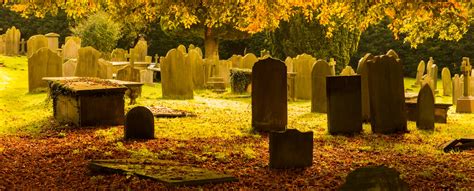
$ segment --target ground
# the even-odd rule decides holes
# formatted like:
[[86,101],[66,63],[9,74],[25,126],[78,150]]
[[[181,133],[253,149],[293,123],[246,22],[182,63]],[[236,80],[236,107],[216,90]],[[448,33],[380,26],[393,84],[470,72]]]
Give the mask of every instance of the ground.
[[[5,67],[0,67],[0,178],[0,190],[33,188],[70,190],[99,188],[116,189],[165,189],[163,184],[129,175],[113,174],[92,174],[87,167],[89,161],[94,159],[137,158],[148,158],[165,159],[232,174],[238,178],[239,182],[200,186],[206,189],[224,189],[233,188],[256,189],[337,189],[343,182],[348,173],[356,168],[371,165],[385,165],[396,169],[401,172],[401,177],[413,188],[419,189],[474,188],[474,151],[455,153],[444,153],[439,150],[439,145],[452,139],[474,135],[474,114],[454,114],[455,108],[451,106],[447,124],[436,124],[434,132],[425,132],[416,129],[414,122],[408,122],[409,133],[393,135],[379,135],[370,133],[370,125],[365,124],[363,133],[354,137],[332,136],[327,133],[326,114],[310,113],[310,101],[288,102],[288,128],[314,132],[313,165],[309,168],[298,170],[271,170],[268,166],[268,134],[253,134],[251,126],[251,107],[250,98],[233,98],[232,93],[216,94],[206,90],[196,91],[194,100],[161,100],[161,84],[144,87],[142,95],[138,100],[138,105],[159,105],[195,112],[197,117],[166,119],[155,119],[155,133],[156,139],[148,141],[123,141],[123,126],[78,128],[57,124],[52,116],[52,104],[46,93],[27,93],[27,63],[25,57],[0,57],[0,62],[5,62]],[[438,97],[437,102],[449,102],[451,97]],[[413,83],[414,79],[405,79],[407,88]],[[178,189],[196,189],[196,187],[178,187]],[[134,107],[126,104],[126,110]]]

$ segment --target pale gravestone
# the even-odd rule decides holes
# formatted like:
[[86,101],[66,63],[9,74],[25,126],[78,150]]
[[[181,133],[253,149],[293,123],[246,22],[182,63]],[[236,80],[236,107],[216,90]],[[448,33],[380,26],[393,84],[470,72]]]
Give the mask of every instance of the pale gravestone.
[[457,73],[456,73],[452,79],[452,86],[453,90],[452,101],[453,105],[456,105],[457,100],[462,94],[462,87],[461,83],[462,81]]
[[308,89],[308,91],[311,91],[311,112],[323,113],[327,113],[327,107],[326,84],[326,77],[331,75],[331,68],[327,62],[323,60],[319,60],[313,65],[311,73],[311,85]]
[[228,87],[230,86],[230,70],[232,66],[232,64],[230,61],[224,60],[220,60],[216,66],[215,71],[215,77],[219,77],[223,79],[225,86]]
[[[355,73],[355,72],[352,68],[351,66],[347,66],[341,71],[340,76],[346,76],[355,75],[358,73]],[[331,72],[332,74],[332,71]]]
[[368,81],[368,75],[367,60],[371,60],[375,57],[369,53],[367,53],[364,57],[360,59],[358,64],[357,71],[358,74],[361,75],[361,85],[362,105],[362,119],[365,123],[366,122],[370,121],[370,107]]
[[133,108],[126,114],[125,119],[124,129],[125,139],[154,139],[154,117],[152,113],[148,108],[142,106],[138,106]]
[[425,63],[422,59],[418,65],[417,69],[416,80],[414,87],[415,86],[421,86],[422,82],[422,79],[425,71],[426,65],[425,67]]
[[47,38],[43,35],[35,35],[31,37],[30,37],[27,42],[27,56],[29,57],[39,49],[44,47],[48,47],[48,42]]
[[336,64],[336,60],[335,62],[334,58],[330,58],[329,65],[331,68],[331,75],[334,76],[336,75],[336,70],[335,72]]
[[182,52],[175,49],[171,49],[166,55],[166,56],[161,63],[161,70],[162,90],[163,98],[170,99],[193,99],[193,76],[191,68],[185,62],[185,56]]
[[6,31],[5,36],[5,54],[9,56],[15,56],[19,55],[20,48],[20,44],[21,34],[20,30],[13,26]]
[[258,59],[253,53],[249,53],[245,55],[242,59],[242,68],[247,69],[252,69],[254,64],[258,61]]
[[138,69],[133,68],[133,66],[131,65],[126,65],[117,71],[117,75],[116,79],[118,80],[136,82],[140,82],[140,70]]
[[84,48],[80,48],[78,51],[78,62],[76,67],[75,76],[82,77],[97,77],[98,75],[99,65],[98,61],[101,55],[101,53],[92,47],[89,46]]
[[361,95],[361,75],[352,75],[350,76],[330,76],[326,77],[327,106],[327,114],[328,130],[331,135],[339,134],[354,134],[362,132],[362,118]]
[[0,54],[5,55],[6,44],[5,41],[5,35],[3,34],[1,35],[0,36]]
[[195,45],[191,44],[189,44],[188,48],[188,52],[196,48]]
[[185,59],[186,65],[187,65],[192,68],[191,69],[193,77],[193,88],[196,89],[204,88],[205,84],[205,74],[206,74],[204,66],[204,62],[199,52],[194,49],[190,49],[188,54],[187,54]]
[[418,129],[427,130],[434,130],[435,116],[435,100],[433,92],[429,84],[424,84],[420,90],[417,99],[417,110],[416,125]]
[[279,60],[267,58],[263,60],[259,60],[253,67],[252,72],[252,89],[251,94],[252,100],[252,127],[258,131],[282,131],[286,130],[287,120],[287,82],[286,73],[287,73],[285,64]]
[[128,54],[128,51],[120,48],[117,48],[113,50],[111,54],[111,61],[115,62],[126,61],[127,61],[126,55]]
[[61,35],[54,33],[49,33],[44,36],[47,38],[48,42],[48,48],[52,50],[53,52],[57,52],[57,51],[59,47],[59,36]]
[[452,87],[451,74],[448,68],[446,67],[444,67],[441,74],[443,87],[443,95],[446,96],[450,96],[452,93]]
[[65,42],[70,41],[68,40],[72,40],[75,41],[78,46],[79,44],[79,48],[81,46],[81,42],[82,42],[81,38],[76,36],[69,36],[65,38]]
[[35,52],[32,56],[28,58],[28,80],[29,92],[33,92],[38,88],[44,88],[48,87],[47,82],[42,80],[43,77],[62,77],[62,58],[54,52],[50,50],[46,47],[44,47]]
[[287,67],[287,72],[294,72],[294,68],[293,65],[294,67],[293,63],[293,59],[291,57],[287,57],[285,60],[285,64]]
[[407,120],[405,108],[405,99],[404,90],[403,71],[402,66],[395,57],[391,56],[381,55],[367,61],[368,73],[368,80],[370,107],[370,113],[372,132],[387,134],[399,132],[407,132]]
[[432,80],[433,86],[432,84],[433,89],[436,93],[437,89],[437,85],[438,75],[438,66],[436,64],[432,64],[434,65],[431,65],[431,76],[430,76]]
[[153,78],[154,72],[152,70],[146,69],[142,69],[144,70],[140,70],[140,82],[141,82],[147,85],[153,85]]
[[[311,99],[312,75],[313,64],[317,61],[316,60],[315,58],[309,55],[305,54],[302,54],[297,56],[297,57],[293,59],[293,69],[295,73],[296,71],[295,82],[295,97],[298,99]],[[325,96],[325,88],[324,86],[324,91],[322,92]],[[329,66],[327,63],[325,64]],[[325,104],[324,107],[326,107]]]
[[144,62],[148,52],[148,48],[147,41],[140,39],[137,43],[135,47],[134,48],[136,56],[136,60],[134,61],[140,62]]
[[399,59],[400,59],[397,53],[392,49],[388,50],[390,51],[387,51],[386,55],[389,56],[393,56],[399,63]]
[[149,64],[153,63],[152,62],[152,57],[150,56],[145,56],[145,62]]
[[62,50],[63,58],[66,59],[77,59],[78,57],[78,51],[81,47],[82,46],[75,41],[76,40],[70,39],[63,45]]
[[75,71],[77,66],[77,59],[71,59],[67,60],[64,64],[63,62],[63,75],[61,76],[66,77],[71,77],[75,75]]
[[287,168],[300,168],[309,167],[312,165],[313,157],[313,132],[301,132],[295,129],[289,129],[284,132],[271,132],[269,138],[269,145],[270,159],[269,164],[270,168],[282,169]]
[[97,77],[104,79],[112,79],[113,77],[113,67],[112,63],[109,62],[103,59],[99,59],[98,64],[98,68]]
[[177,47],[177,50],[182,52],[183,54],[187,54],[187,51],[185,46],[181,44]]
[[[242,68],[242,64],[243,58],[241,55],[232,55],[233,56],[228,59],[228,60],[232,62],[232,68]],[[191,52],[190,50],[189,52]]]

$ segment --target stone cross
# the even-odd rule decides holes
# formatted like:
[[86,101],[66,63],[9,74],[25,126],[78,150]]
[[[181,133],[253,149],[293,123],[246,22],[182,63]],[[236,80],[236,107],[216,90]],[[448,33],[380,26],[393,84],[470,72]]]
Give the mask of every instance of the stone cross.
[[159,64],[159,58],[158,54],[155,54],[154,59],[155,57],[155,65]]
[[336,75],[335,71],[336,61],[335,62],[334,58],[330,58],[329,63],[330,68],[331,66],[331,75],[334,76]]
[[464,77],[464,87],[463,96],[465,97],[469,96],[469,81],[471,70],[472,68],[470,64],[469,59],[468,57],[463,57],[463,60],[461,64],[461,72],[463,73]]

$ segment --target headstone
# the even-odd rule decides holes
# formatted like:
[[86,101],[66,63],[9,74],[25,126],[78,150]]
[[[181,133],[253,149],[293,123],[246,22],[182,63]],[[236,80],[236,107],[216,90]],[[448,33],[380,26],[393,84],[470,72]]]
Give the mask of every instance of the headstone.
[[78,57],[77,62],[78,62],[76,67],[75,76],[82,77],[97,77],[98,75],[99,65],[98,61],[101,55],[101,53],[92,47],[88,46],[89,47],[80,48],[78,51]]
[[[296,71],[295,82],[295,95],[297,99],[311,99],[312,91],[311,92],[312,82],[312,73],[313,65],[316,61],[317,60],[313,57],[309,55],[305,54],[302,54],[297,56],[297,57],[293,59],[293,69],[295,73]],[[324,88],[322,92],[320,92],[325,98],[325,86],[320,88]],[[322,106],[320,107],[324,107],[325,111],[326,105]],[[330,66],[325,62],[328,67]],[[328,71],[331,72],[331,70]]]
[[312,91],[311,92],[311,112],[323,113],[327,113],[327,107],[326,84],[326,77],[331,75],[331,68],[327,62],[323,60],[319,60],[313,65],[311,74],[312,76],[312,81],[311,86],[307,89]]
[[28,82],[29,92],[33,92],[38,88],[44,88],[48,87],[47,82],[42,80],[43,77],[62,77],[62,58],[54,52],[45,47],[35,52],[32,56],[28,58]]
[[199,89],[204,88],[206,82],[205,79],[205,74],[206,74],[204,66],[204,62],[198,51],[194,49],[190,50],[189,49],[189,53],[186,56],[185,61],[187,66],[191,67],[192,74],[193,80],[193,88],[195,89]]
[[81,41],[82,41],[80,37],[74,36],[69,36],[65,38],[65,42],[70,41],[68,40],[72,40],[75,41],[78,46],[80,47],[81,45]]
[[109,62],[103,59],[99,59],[98,64],[97,78],[98,77],[104,79],[112,79],[113,77],[113,67],[112,63]]
[[228,60],[232,62],[232,68],[242,68],[242,64],[243,58],[241,55],[234,55],[236,54],[232,55],[233,56],[228,59]]
[[120,48],[117,48],[113,50],[111,54],[111,61],[116,62],[127,61],[126,54],[129,53],[125,50]]
[[26,42],[24,38],[21,38],[20,45],[20,53],[21,55],[25,55],[26,53]]
[[327,105],[327,114],[328,130],[330,134],[354,134],[362,132],[362,118],[361,95],[361,75],[352,75],[350,76],[327,76],[326,79]]
[[135,47],[134,48],[136,56],[136,60],[134,61],[140,62],[144,62],[146,57],[148,53],[148,48],[147,41],[140,39],[137,43]]
[[253,67],[252,72],[252,89],[251,93],[252,101],[252,127],[258,131],[282,131],[286,130],[287,120],[287,88],[286,67],[284,63],[277,59],[267,58],[263,60],[259,60]]
[[144,69],[145,70],[140,70],[140,82],[141,82],[147,85],[153,85],[153,76],[154,72],[152,70]]
[[48,42],[47,38],[43,35],[34,35],[29,38],[27,42],[27,57],[29,57],[39,49],[43,47],[48,47]]
[[434,65],[431,65],[431,71],[430,75],[432,76],[430,76],[433,81],[431,82],[433,83],[432,87],[435,88],[432,90],[437,91],[437,87],[438,73],[438,66],[436,64],[432,64]]
[[13,26],[6,31],[5,36],[5,54],[11,56],[15,56],[19,55],[20,47],[20,43],[21,35],[20,30]]
[[372,132],[387,134],[399,132],[407,132],[407,121],[405,107],[405,103],[404,86],[402,65],[397,61],[395,57],[382,55],[368,61],[367,62],[370,106]]
[[181,44],[177,47],[177,50],[182,52],[183,54],[187,54],[187,51],[185,46]]
[[300,168],[309,167],[312,165],[313,157],[313,132],[301,132],[295,129],[289,129],[283,132],[271,132],[269,138],[269,145],[270,159],[269,164],[270,168],[282,169],[287,168]]
[[57,51],[59,47],[59,37],[60,35],[56,33],[49,33],[44,36],[47,38],[48,42],[48,48],[52,50],[53,52],[57,52]]
[[78,57],[78,50],[82,47],[73,39],[69,39],[71,40],[67,40],[62,49],[63,58],[66,59],[77,59]]
[[124,127],[125,139],[154,139],[154,117],[152,113],[148,108],[142,106],[138,106],[133,108],[126,114]]
[[433,92],[429,84],[424,84],[420,90],[417,99],[417,116],[416,125],[418,129],[427,130],[434,130],[435,116],[435,100]]
[[336,67],[336,60],[335,62],[334,58],[330,58],[329,65],[331,68],[331,75],[334,76],[336,75],[335,69]]
[[365,123],[366,122],[370,121],[370,101],[369,97],[368,80],[368,75],[367,60],[371,60],[375,57],[368,53],[364,56],[364,57],[360,59],[358,63],[357,72],[361,77],[361,86],[362,106],[362,119]]
[[399,57],[397,53],[392,49],[391,49],[385,54],[388,56],[393,56],[395,59],[399,60]]
[[472,67],[471,65],[468,57],[463,57],[463,60],[461,64],[461,70],[464,76],[463,83],[464,81],[463,87],[464,87],[462,96],[458,98],[456,106],[456,112],[459,113],[474,113],[474,97],[473,97],[469,95],[470,91],[470,82]]
[[445,66],[442,70],[441,76],[442,76],[443,91],[443,95],[446,96],[450,96],[452,93],[452,87],[451,74],[448,68],[446,67]]
[[230,70],[232,66],[232,62],[231,62],[227,60],[220,60],[216,66],[215,71],[215,76],[218,77],[222,78],[226,88],[230,86]]
[[258,61],[258,59],[253,53],[249,53],[245,55],[242,59],[242,68],[248,69],[252,69],[254,64]]
[[0,36],[0,54],[5,55],[6,44],[5,39],[5,35],[3,34],[1,35]]
[[117,75],[116,79],[118,80],[136,82],[140,82],[140,70],[138,69],[133,68],[131,65],[126,65],[117,71]]
[[[358,73],[355,73],[355,72],[352,68],[351,66],[347,66],[341,71],[340,76],[346,76],[355,75]],[[332,71],[331,72],[332,74]]]
[[417,70],[416,79],[415,86],[421,86],[421,81],[425,71],[426,65],[425,67],[425,63],[422,59],[418,65]]
[[189,44],[188,49],[188,53],[191,49],[192,50],[196,48],[195,45],[191,44]]
[[365,190],[384,190],[408,191],[409,187],[407,183],[400,178],[400,173],[394,169],[383,166],[372,166],[366,167],[359,168],[349,173],[344,184],[340,187],[340,191]]
[[171,49],[166,55],[164,59],[161,63],[161,69],[162,91],[163,97],[167,99],[193,99],[193,75],[191,67],[188,66],[185,61],[185,56],[182,52],[175,49]]
[[458,74],[455,74],[453,78],[452,79],[452,84],[453,92],[452,99],[453,105],[456,105],[457,100],[462,94],[462,86],[461,84],[462,80],[460,79]]
[[287,57],[285,60],[285,64],[287,67],[287,72],[294,72],[294,68],[293,59],[291,57]]
[[75,75],[75,71],[77,66],[77,59],[71,59],[67,60],[64,64],[63,62],[63,75],[61,76],[66,77],[71,77]]
[[152,62],[152,57],[150,56],[145,56],[145,62],[151,64]]

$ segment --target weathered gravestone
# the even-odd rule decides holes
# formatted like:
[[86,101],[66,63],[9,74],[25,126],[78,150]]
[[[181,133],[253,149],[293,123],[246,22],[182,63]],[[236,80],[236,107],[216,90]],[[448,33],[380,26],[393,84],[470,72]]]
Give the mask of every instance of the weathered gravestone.
[[205,73],[204,62],[201,56],[197,50],[193,49],[192,48],[186,56],[185,61],[187,66],[191,67],[193,82],[193,88],[196,89],[204,88],[205,84]]
[[251,94],[252,100],[252,127],[258,131],[283,131],[286,129],[287,121],[287,88],[286,67],[284,63],[279,60],[268,58],[263,60],[259,60],[253,67],[252,72],[252,90]]
[[414,87],[416,87],[421,86],[422,82],[422,78],[424,74],[426,66],[425,67],[425,63],[423,60],[418,64],[416,78],[416,83],[415,81]]
[[153,113],[147,108],[142,106],[138,106],[133,108],[126,114],[124,127],[125,139],[154,139],[154,118]]
[[341,71],[340,76],[345,76],[356,75],[355,71],[353,70],[351,66],[347,66]]
[[294,67],[293,63],[293,59],[291,57],[287,57],[285,60],[285,64],[287,67],[287,72],[294,72],[294,68],[293,65]]
[[301,132],[295,129],[289,129],[283,132],[271,132],[269,138],[269,144],[270,160],[269,164],[270,168],[275,168],[279,169],[286,168],[301,168],[308,167],[312,165],[313,155],[313,132]]
[[[326,84],[326,77],[331,75],[331,68],[327,62],[323,60],[319,60],[313,65],[311,73],[312,77],[311,84],[307,91],[311,90],[311,112],[324,113],[328,112],[327,111],[327,107]],[[297,88],[296,91],[298,92]],[[297,75],[298,76],[299,72]]]
[[353,75],[351,76],[326,76],[327,107],[327,116],[328,130],[330,134],[354,134],[362,132],[362,118],[361,95],[361,75]]
[[368,190],[399,191],[408,191],[409,187],[407,183],[400,178],[400,173],[394,169],[383,166],[373,166],[369,167],[365,167],[359,168],[353,171],[347,176],[344,184],[340,187],[339,191],[357,191]]
[[62,58],[54,52],[45,47],[35,52],[32,56],[28,58],[28,82],[29,92],[33,92],[38,88],[47,88],[48,86],[47,82],[42,80],[43,77],[62,77]]
[[78,46],[79,44],[79,48],[81,46],[81,42],[82,42],[81,38],[76,36],[69,36],[65,38],[65,42],[70,41],[68,40],[72,40],[75,41]]
[[154,72],[152,70],[146,69],[142,69],[144,70],[140,70],[140,82],[141,82],[148,85],[153,85],[153,78]]
[[97,78],[98,77],[104,79],[112,79],[113,77],[113,67],[112,63],[109,62],[103,59],[99,59],[98,64]]
[[228,59],[228,60],[232,62],[232,68],[242,68],[242,64],[243,58],[241,55],[234,55],[236,54],[232,55],[233,56]]
[[0,54],[5,55],[5,50],[6,46],[5,39],[5,35],[3,34],[1,35],[0,36]]
[[438,72],[438,66],[436,64],[432,64],[434,65],[431,65],[431,71],[430,76],[432,80],[432,85],[434,92],[437,92],[437,88]]
[[47,37],[48,43],[48,48],[52,50],[53,52],[57,52],[57,51],[59,47],[59,37],[60,35],[56,33],[47,33],[49,34],[45,34],[46,39]]
[[463,82],[463,92],[462,96],[458,98],[457,103],[456,112],[459,113],[473,113],[474,111],[474,97],[473,97],[469,95],[470,91],[470,81],[472,69],[470,62],[468,57],[463,57],[463,59],[461,65],[461,73],[462,71],[464,77]]
[[399,61],[399,57],[397,53],[392,49],[388,50],[390,51],[387,51],[386,55],[388,56],[392,56],[398,61]]
[[258,59],[253,53],[249,53],[245,55],[242,59],[242,68],[251,69],[252,69],[254,64],[258,61]]
[[429,84],[424,84],[420,90],[417,99],[417,110],[416,125],[418,129],[427,130],[434,130],[435,116],[435,100],[433,92]]
[[140,82],[140,70],[138,69],[133,68],[133,66],[131,65],[126,65],[117,71],[117,74],[116,79],[118,80],[136,82]]
[[99,65],[99,61],[98,61],[101,55],[101,53],[92,47],[89,46],[84,48],[80,48],[78,51],[78,62],[76,67],[75,76],[82,77],[97,77],[98,75]]
[[81,45],[77,43],[74,39],[69,39],[64,45],[62,48],[62,52],[64,60],[65,59],[77,59],[78,57],[78,51],[81,47]]
[[185,46],[181,44],[177,47],[177,50],[182,52],[183,54],[187,54],[187,51]]
[[366,122],[370,121],[370,101],[369,97],[368,80],[368,75],[367,60],[371,60],[375,57],[369,53],[367,53],[364,57],[360,59],[358,63],[357,72],[361,77],[361,82],[362,110],[362,119],[365,123]]
[[405,98],[404,91],[403,72],[402,65],[392,56],[381,55],[367,61],[370,108],[370,114],[372,131],[375,133],[382,133],[387,134],[399,132],[407,132],[407,121],[405,107]]
[[452,84],[453,92],[452,99],[453,105],[456,105],[457,100],[462,94],[462,84],[461,86],[462,81],[458,74],[455,74],[453,78],[452,79]]
[[450,96],[452,93],[452,87],[451,74],[448,68],[446,67],[445,66],[442,70],[441,76],[442,76],[443,91],[443,95],[446,96]]
[[29,38],[27,42],[27,57],[29,57],[39,49],[43,47],[48,47],[48,42],[47,38],[43,35],[34,35]]
[[175,49],[171,49],[166,55],[166,56],[161,63],[161,69],[162,91],[163,97],[167,99],[193,99],[193,74],[191,68],[186,64],[185,60],[185,56],[182,52]]
[[19,55],[20,45],[21,34],[20,30],[13,26],[6,31],[5,36],[5,54],[11,56],[15,56]]
[[63,75],[61,76],[66,77],[70,77],[74,76],[77,65],[77,59],[70,59],[64,63],[63,64]]
[[[293,69],[295,73],[296,71],[295,82],[295,97],[298,99],[311,99],[312,93],[312,69],[314,69],[313,64],[315,64],[316,60],[315,58],[309,55],[305,54],[302,54],[297,56],[297,57],[293,59]],[[322,92],[318,92],[325,97],[325,87],[324,86],[319,88],[324,88]],[[326,105],[320,107],[324,107],[324,112],[326,109]],[[330,66],[324,61],[328,67]],[[329,75],[331,70],[329,69]]]
[[136,60],[134,61],[143,62],[144,62],[148,52],[148,48],[147,41],[143,40],[145,39],[140,39],[137,43],[135,47],[134,48],[136,56]]
[[111,61],[116,61],[120,62],[121,61],[127,61],[126,55],[128,54],[128,51],[125,50],[120,48],[117,48],[113,50],[111,54]]

